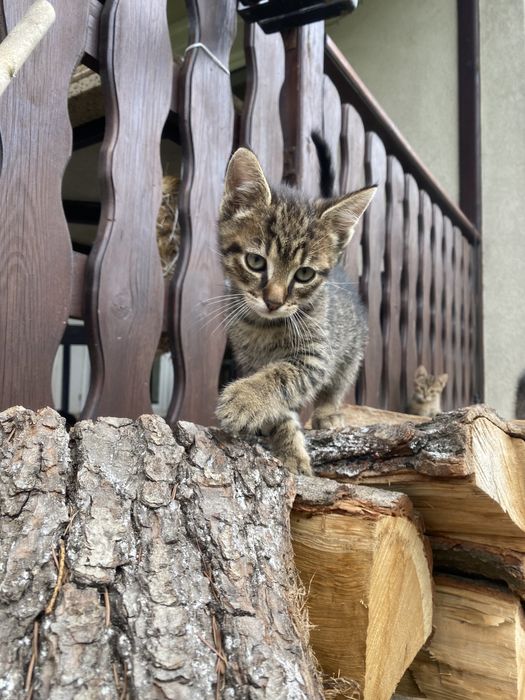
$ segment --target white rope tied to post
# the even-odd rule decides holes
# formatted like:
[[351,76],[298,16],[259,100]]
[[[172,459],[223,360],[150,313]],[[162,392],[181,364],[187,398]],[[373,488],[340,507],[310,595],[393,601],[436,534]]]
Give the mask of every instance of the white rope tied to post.
[[185,54],[194,49],[201,48],[229,77],[230,71],[213,53],[206,45],[200,42],[196,42],[188,46],[185,50]]
[[55,20],[55,10],[48,0],[37,0],[30,7],[22,18],[7,35],[0,45],[0,97],[13,78],[47,32]]

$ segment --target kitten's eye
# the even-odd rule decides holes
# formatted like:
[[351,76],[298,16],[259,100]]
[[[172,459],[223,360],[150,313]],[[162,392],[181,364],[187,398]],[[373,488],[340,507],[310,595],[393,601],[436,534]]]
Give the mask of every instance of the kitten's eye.
[[246,264],[249,269],[253,271],[260,272],[266,269],[266,262],[265,258],[257,254],[251,253],[247,253],[245,259]]
[[296,271],[295,276],[295,280],[302,283],[306,283],[310,281],[314,278],[315,274],[315,270],[309,267],[301,267]]

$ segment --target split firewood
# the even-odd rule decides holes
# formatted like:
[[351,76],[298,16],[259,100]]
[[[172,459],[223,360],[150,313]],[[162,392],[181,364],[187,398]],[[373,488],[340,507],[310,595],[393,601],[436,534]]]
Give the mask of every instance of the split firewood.
[[525,553],[525,430],[516,423],[505,423],[488,407],[476,406],[440,415],[426,423],[409,422],[393,425],[381,424],[355,428],[347,427],[336,433],[328,431],[311,432],[307,439],[317,475],[397,490],[407,494],[423,517],[426,531],[431,537],[444,537],[453,542],[460,542]]
[[525,618],[520,600],[506,589],[490,583],[449,576],[438,575],[435,580],[434,633],[428,646],[418,654],[410,669],[410,675],[420,692],[419,697],[435,700],[464,700],[471,697],[480,700],[522,700],[525,695]]
[[51,3],[46,0],[37,0],[29,8],[23,17],[7,35],[0,45],[0,96],[3,93],[16,74],[46,34],[55,20],[55,12]]
[[431,632],[432,608],[432,588],[428,548],[409,499],[403,495],[360,486],[342,485],[319,479],[299,477],[292,519],[292,531],[295,560],[308,594],[312,646],[324,673],[329,676],[343,676],[357,684],[361,700],[389,700],[403,674]]
[[49,408],[35,413],[17,407],[0,414],[0,572],[0,694],[1,698],[46,697],[128,697],[177,699],[231,697],[322,699],[322,686],[310,648],[301,587],[293,561],[289,517],[295,491],[294,480],[265,450],[186,423],[179,423],[174,433],[159,416],[144,416],[136,421],[109,418],[78,423],[68,436],[61,418]]
[[104,100],[102,90],[100,75],[82,64],[75,69],[70,84],[68,94],[68,109],[71,125],[75,127],[104,117]]

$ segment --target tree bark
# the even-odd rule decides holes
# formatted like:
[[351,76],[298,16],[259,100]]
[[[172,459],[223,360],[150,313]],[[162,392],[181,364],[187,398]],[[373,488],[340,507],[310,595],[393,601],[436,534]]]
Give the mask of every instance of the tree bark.
[[11,700],[28,696],[58,700],[74,698],[322,698],[322,688],[308,644],[308,632],[300,609],[301,599],[290,540],[289,515],[294,496],[294,479],[262,450],[187,423],[180,423],[173,433],[160,417],[144,416],[136,421],[106,418],[77,424],[68,438],[61,419],[50,408],[35,413],[17,407],[0,414],[0,451],[3,473],[0,488],[1,525],[0,568],[2,579],[0,590],[0,697]]

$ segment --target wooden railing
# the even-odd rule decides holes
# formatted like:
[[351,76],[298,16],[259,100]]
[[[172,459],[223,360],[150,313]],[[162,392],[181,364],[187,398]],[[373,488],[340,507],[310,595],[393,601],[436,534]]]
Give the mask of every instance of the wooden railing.
[[[364,225],[361,241],[355,239],[348,258],[357,259],[357,245],[362,247],[364,264],[359,280],[362,293],[368,301],[371,337],[360,397],[363,403],[389,407],[403,406],[411,389],[415,367],[421,363],[434,373],[449,373],[449,382],[444,393],[443,406],[448,409],[481,400],[483,392],[481,353],[481,266],[480,233],[445,192],[371,94],[334,43],[328,37],[325,52],[325,72],[338,94],[329,112],[338,112],[338,99],[342,102],[343,123],[341,144],[343,168],[360,174],[350,184],[355,187],[379,181],[382,185]],[[357,279],[356,270],[350,267],[351,274]],[[370,395],[370,380],[374,390]]]
[[[324,26],[317,24],[281,35],[266,35],[256,26],[245,27],[247,92],[239,115],[235,114],[228,65],[237,22],[235,0],[188,0],[191,38],[182,65],[173,62],[163,0],[128,1],[54,0],[57,22],[0,100],[1,169],[0,174],[0,338],[0,410],[15,403],[35,408],[51,403],[51,369],[68,317],[85,319],[91,362],[91,384],[83,415],[135,416],[151,411],[149,388],[151,368],[162,327],[169,331],[176,380],[167,418],[171,423],[180,417],[211,424],[225,345],[225,333],[213,334],[201,321],[211,298],[222,292],[222,275],[215,247],[216,221],[227,159],[239,141],[256,151],[270,179],[277,183],[283,176],[313,196],[318,195],[318,166],[310,135],[313,129],[321,131],[332,148],[341,193],[375,181],[381,188],[348,250],[344,263],[368,305],[370,343],[356,399],[369,405],[403,408],[417,363],[423,362],[430,370],[450,372],[445,402],[447,408],[468,403],[480,390],[476,359],[479,320],[475,313],[479,284],[479,234],[448,198],[377,107],[375,117],[380,128],[369,122],[375,103],[352,100],[358,81],[330,41],[325,49]],[[99,167],[102,196],[100,221],[95,245],[88,255],[73,252],[60,196],[62,175],[70,154],[71,128],[67,116],[67,88],[75,65],[80,59],[101,72],[106,102],[105,132]],[[164,289],[154,235],[161,188],[160,137],[167,118],[182,146],[183,162],[179,210],[182,238],[176,273],[168,289]],[[31,0],[2,0],[8,30],[28,7]]]

